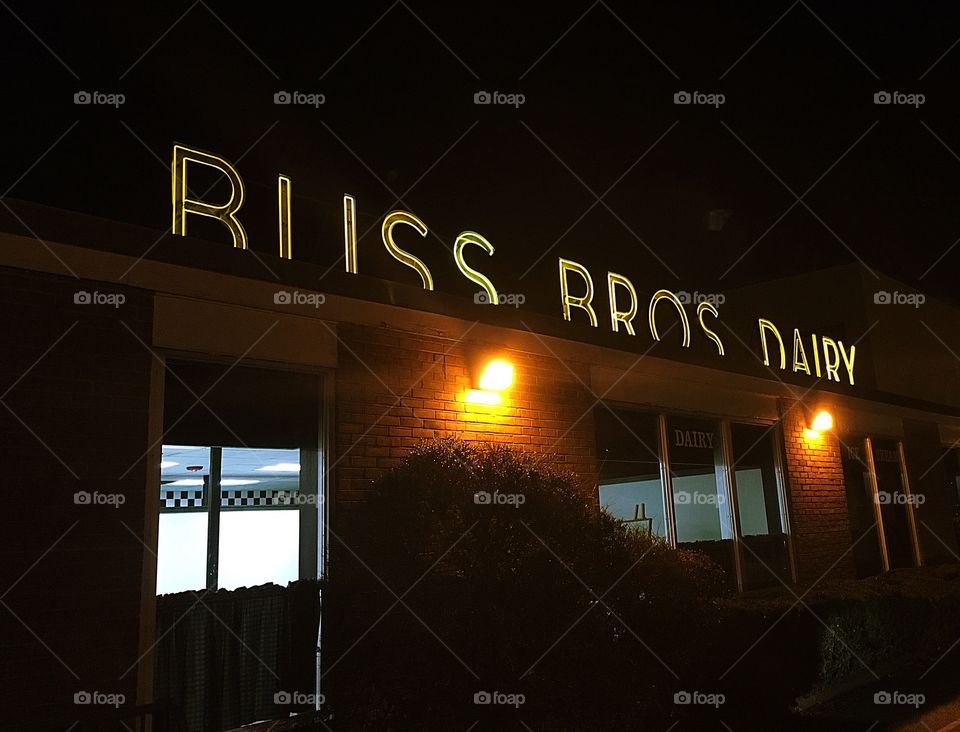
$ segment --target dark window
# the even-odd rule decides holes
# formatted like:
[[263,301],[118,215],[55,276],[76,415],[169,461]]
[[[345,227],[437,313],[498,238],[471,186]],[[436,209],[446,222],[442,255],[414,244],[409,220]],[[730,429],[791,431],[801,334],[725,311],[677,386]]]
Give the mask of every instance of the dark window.
[[788,583],[790,579],[787,539],[783,521],[784,509],[777,475],[774,433],[771,427],[740,424],[732,424],[731,428],[738,517],[742,541],[742,566],[744,587],[749,589],[779,583],[778,578]]
[[667,522],[660,468],[658,420],[657,416],[622,410],[612,411],[606,407],[600,407],[595,414],[599,463],[599,504],[614,516],[630,523],[659,537],[667,538]]

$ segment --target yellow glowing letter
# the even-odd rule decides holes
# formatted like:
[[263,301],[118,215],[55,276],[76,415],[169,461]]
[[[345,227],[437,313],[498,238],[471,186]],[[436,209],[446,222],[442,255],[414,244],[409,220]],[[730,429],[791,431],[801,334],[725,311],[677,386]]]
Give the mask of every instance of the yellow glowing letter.
[[499,305],[499,297],[495,287],[488,277],[468,266],[463,255],[463,249],[468,244],[475,244],[479,246],[491,257],[494,253],[494,247],[480,234],[470,231],[463,231],[455,240],[453,253],[457,266],[467,279],[482,287],[486,293],[488,304]]
[[[627,277],[614,272],[608,272],[607,278],[611,324],[613,332],[618,332],[620,321],[624,324],[626,331],[631,335],[635,335],[635,330],[632,321],[636,315],[638,308],[638,297],[633,284]],[[616,284],[624,287],[628,292],[630,299],[630,307],[624,311],[618,310],[616,300]]]
[[415,270],[421,277],[424,289],[429,290],[434,290],[433,278],[430,271],[424,263],[417,257],[399,248],[393,240],[392,229],[399,224],[404,224],[412,227],[423,237],[427,236],[428,230],[425,224],[413,214],[405,211],[395,210],[386,215],[382,227],[382,238],[385,246],[390,254],[397,260]]
[[648,318],[650,330],[652,335],[655,340],[659,341],[660,337],[656,327],[655,315],[657,304],[663,300],[671,302],[679,313],[683,329],[683,338],[682,343],[683,347],[690,347],[691,333],[688,318],[682,304],[677,296],[669,290],[661,289],[654,294],[650,301],[648,309]]
[[292,182],[289,177],[280,175],[278,179],[278,205],[279,227],[279,249],[281,258],[292,259],[292,233],[291,210]]
[[343,198],[344,247],[345,251],[345,261],[346,271],[354,274],[358,274],[358,257],[356,235],[355,204],[355,199],[346,193]]
[[[582,265],[574,261],[561,258],[559,260],[559,269],[564,320],[571,321],[571,307],[576,307],[584,310],[588,313],[590,324],[594,327],[598,326],[597,317],[591,304],[594,293],[593,282],[588,270]],[[586,293],[580,297],[570,296],[566,273],[571,271],[575,272],[581,276],[586,284]]]
[[765,366],[770,366],[770,362],[766,336],[767,331],[772,332],[776,338],[778,343],[780,355],[780,369],[786,369],[786,359],[783,341],[777,328],[772,322],[761,317],[758,321],[760,333]]
[[817,377],[821,377],[821,369],[819,347],[817,341],[817,337],[815,333],[811,335],[813,345],[813,349],[815,370],[815,374]]
[[[186,236],[186,215],[191,213],[220,220],[232,234],[234,247],[247,249],[246,233],[235,215],[242,205],[244,198],[244,188],[241,178],[233,166],[226,160],[218,156],[197,150],[175,145],[173,150],[172,175],[172,189],[173,217],[172,232],[176,235]],[[231,195],[227,202],[219,205],[188,198],[187,169],[188,162],[197,163],[211,167],[225,175],[231,184]]]
[[802,338],[798,328],[794,328],[794,343],[792,369],[795,372],[803,371],[810,376],[810,370],[802,342]]
[[843,341],[838,341],[839,351],[844,363],[846,369],[848,373],[850,386],[854,385],[854,365],[856,349],[855,345],[851,346],[848,355],[842,342]]
[[719,315],[717,308],[712,304],[703,300],[698,306],[697,312],[699,324],[706,335],[717,345],[718,349],[719,355],[723,356],[725,353],[725,349],[721,340],[717,334],[706,326],[703,319],[704,312],[709,312],[717,319]]
[[840,381],[838,370],[840,359],[839,351],[836,342],[831,338],[823,336],[821,339],[824,355],[824,367],[828,380],[833,380]]

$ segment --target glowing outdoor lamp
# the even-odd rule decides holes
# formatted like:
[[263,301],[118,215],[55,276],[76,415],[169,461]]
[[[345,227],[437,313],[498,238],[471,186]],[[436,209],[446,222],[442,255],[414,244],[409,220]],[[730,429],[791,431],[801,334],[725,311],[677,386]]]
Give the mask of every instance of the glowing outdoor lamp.
[[804,433],[808,438],[817,438],[824,432],[828,431],[833,428],[833,418],[830,412],[820,409],[814,417],[809,428],[806,429]]
[[823,432],[832,429],[833,425],[833,417],[827,410],[821,410],[816,415],[811,425],[812,429],[819,432]]
[[476,381],[478,388],[474,389],[468,389],[466,395],[466,401],[476,404],[488,405],[496,405],[502,403],[502,393],[512,385],[514,380],[514,366],[508,361],[501,358],[494,358],[486,363],[482,368]]
[[502,391],[510,387],[513,382],[514,372],[513,365],[503,359],[497,358],[490,361],[484,368],[479,380],[478,385],[480,389],[492,391]]

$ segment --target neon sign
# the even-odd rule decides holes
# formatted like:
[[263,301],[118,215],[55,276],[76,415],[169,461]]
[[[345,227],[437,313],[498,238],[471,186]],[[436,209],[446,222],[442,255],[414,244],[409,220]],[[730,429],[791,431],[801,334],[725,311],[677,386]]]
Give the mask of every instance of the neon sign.
[[[244,184],[235,167],[223,157],[197,149],[175,144],[171,168],[173,234],[186,237],[188,216],[197,215],[219,220],[230,232],[234,247],[248,249],[247,235],[237,215],[244,202]],[[806,340],[795,327],[789,371],[838,382],[844,379],[854,386],[855,345],[848,348],[839,340],[813,333]],[[599,328],[599,320],[593,304],[595,293],[593,277],[585,265],[559,256],[558,261],[561,302],[563,318],[572,322],[574,310],[583,311],[591,327]],[[385,215],[380,234],[385,248],[392,258],[418,273],[424,290],[435,290],[435,285],[431,270],[421,259],[400,247],[394,239],[394,229],[400,225],[414,229],[420,237],[427,237],[428,229],[425,223],[410,211],[394,210]],[[640,311],[640,302],[636,288],[627,276],[609,270],[606,275],[610,331],[615,334],[638,335],[634,321]],[[497,306],[501,301],[496,288],[489,277],[467,263],[464,253],[469,244],[493,257],[495,247],[482,235],[474,231],[464,231],[456,237],[453,248],[454,262],[463,277],[482,288],[486,296],[474,301]],[[677,294],[662,288],[654,293],[647,304],[647,325],[653,340],[661,341],[658,313],[664,309],[675,314],[681,328],[680,340],[682,348],[690,348],[694,335],[690,317]],[[227,200],[219,203],[190,198],[188,187],[188,173],[191,165],[202,165],[216,170],[228,180],[232,189]],[[288,259],[293,259],[292,180],[281,173],[277,182],[279,256]],[[758,322],[763,361],[766,367],[788,370],[787,352],[783,336],[772,321],[761,317]],[[356,224],[356,200],[346,193],[343,197],[343,232],[345,271],[354,274],[359,272]],[[718,308],[712,302],[700,301],[696,308],[696,324],[699,335],[713,343],[719,357],[726,355],[724,343],[713,326],[721,317]]]

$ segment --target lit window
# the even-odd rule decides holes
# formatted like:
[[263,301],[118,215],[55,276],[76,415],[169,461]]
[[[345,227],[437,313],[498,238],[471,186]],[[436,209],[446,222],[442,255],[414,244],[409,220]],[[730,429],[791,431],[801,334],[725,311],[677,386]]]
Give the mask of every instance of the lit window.
[[[283,585],[300,578],[301,534],[300,530],[301,510],[305,505],[316,507],[315,494],[301,492],[300,469],[301,451],[297,449],[222,448],[201,446],[165,445],[162,452],[157,594],[203,589],[214,585],[219,589],[233,589],[271,583]],[[208,557],[210,536],[218,549],[215,557]],[[219,475],[219,487],[210,487]]]

